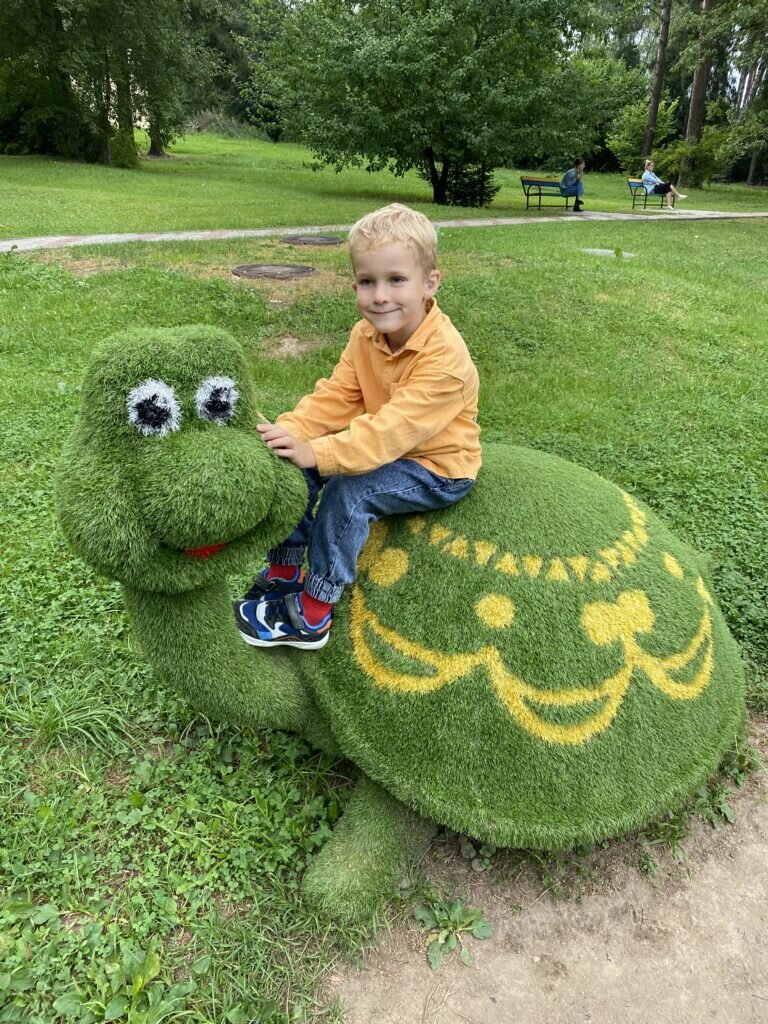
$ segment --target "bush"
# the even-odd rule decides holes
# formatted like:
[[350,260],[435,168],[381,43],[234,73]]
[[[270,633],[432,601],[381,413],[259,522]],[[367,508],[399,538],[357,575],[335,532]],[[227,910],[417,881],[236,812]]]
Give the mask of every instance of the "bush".
[[36,69],[20,61],[0,68],[0,151],[10,155],[33,153],[58,155],[67,158],[94,161],[98,159],[98,135],[91,112],[84,108],[73,93],[54,89],[53,83]]
[[727,129],[710,126],[704,128],[701,140],[696,143],[690,143],[680,140],[671,145],[654,152],[653,157],[656,166],[655,171],[662,179],[675,181],[682,175],[685,187],[699,187],[715,174],[725,174],[727,167],[726,147],[728,135]]
[[134,138],[133,131],[127,132],[119,131],[110,139],[110,161],[113,167],[132,169],[139,165],[139,157]]
[[[613,121],[608,131],[606,141],[609,148],[615,155],[624,173],[634,174],[642,170],[641,166],[642,150],[648,114],[648,103],[647,98],[625,105]],[[655,147],[660,147],[675,134],[677,117],[677,100],[662,99],[659,108],[655,136]]]
[[[445,205],[479,208],[489,206],[500,189],[500,185],[495,184],[493,168],[489,168],[486,164],[465,164],[458,166],[452,166],[449,171],[446,189]],[[420,177],[431,184],[431,178],[427,169],[419,170]]]
[[193,115],[190,125],[190,131],[198,133],[211,133],[230,138],[248,138],[263,137],[253,127],[242,122],[219,108],[211,110],[202,110]]

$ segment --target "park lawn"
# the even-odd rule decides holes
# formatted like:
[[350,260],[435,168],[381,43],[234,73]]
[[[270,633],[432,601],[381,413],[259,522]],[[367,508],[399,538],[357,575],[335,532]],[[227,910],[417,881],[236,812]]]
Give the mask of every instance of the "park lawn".
[[[527,213],[518,170],[501,169],[496,173],[501,190],[486,214],[476,209],[434,206],[429,186],[413,172],[399,178],[387,172],[370,174],[361,169],[311,171],[312,154],[301,146],[196,134],[177,141],[168,160],[143,160],[136,171],[73,163],[55,158],[0,156],[0,239],[46,235],[196,229],[241,229],[265,227],[349,224],[369,210],[395,200],[409,204],[437,220],[488,215],[515,216]],[[732,211],[768,210],[768,190],[719,185],[691,191],[684,208]],[[625,175],[586,174],[586,210],[632,212]],[[554,217],[565,212],[563,206],[547,206],[543,212]]]
[[[260,407],[270,415],[288,407],[334,365],[356,315],[349,283],[348,253],[340,249],[296,249],[274,239],[231,242],[111,246],[0,257],[0,346],[4,371],[0,526],[3,530],[0,731],[0,977],[0,1021],[91,1021],[142,1003],[141,977],[172,1019],[204,1022],[342,1021],[343,1010],[325,1001],[321,980],[336,961],[364,949],[370,933],[327,926],[302,905],[299,887],[304,865],[337,819],[349,794],[348,765],[328,763],[290,735],[251,735],[201,720],[185,702],[157,687],[127,629],[118,585],[99,579],[69,554],[55,526],[51,480],[61,444],[76,415],[82,371],[101,337],[127,327],[214,323],[240,338],[258,369]],[[652,505],[672,527],[709,556],[717,595],[746,656],[752,709],[768,712],[768,454],[764,440],[768,409],[768,297],[765,290],[766,231],[759,222],[651,222],[568,223],[441,231],[442,305],[464,332],[483,381],[480,416],[486,437],[506,437],[568,457],[602,473]],[[239,262],[310,262],[319,273],[302,281],[237,283],[228,271]],[[584,246],[612,250],[610,257],[585,254]]]

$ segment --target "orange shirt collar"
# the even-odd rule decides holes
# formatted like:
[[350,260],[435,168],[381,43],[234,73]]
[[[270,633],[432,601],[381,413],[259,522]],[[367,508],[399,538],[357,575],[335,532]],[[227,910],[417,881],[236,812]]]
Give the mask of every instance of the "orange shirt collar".
[[[425,306],[427,314],[425,318],[413,334],[398,352],[409,350],[417,351],[423,349],[428,335],[432,329],[437,318],[441,312],[435,300],[430,298]],[[386,341],[384,334],[376,330],[368,321],[363,321],[362,333],[371,339],[376,346],[386,351],[389,355],[393,354]]]

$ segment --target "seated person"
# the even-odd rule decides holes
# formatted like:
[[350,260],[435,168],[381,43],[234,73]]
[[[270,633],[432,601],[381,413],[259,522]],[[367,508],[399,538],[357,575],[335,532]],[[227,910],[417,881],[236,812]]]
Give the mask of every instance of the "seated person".
[[585,161],[581,158],[577,158],[574,162],[574,166],[567,171],[561,180],[560,187],[561,194],[565,196],[575,196],[576,200],[573,208],[574,212],[580,212],[583,207],[583,203],[581,197],[584,191],[582,179],[585,165]]
[[673,197],[680,199],[686,199],[687,195],[678,192],[674,186],[670,183],[664,182],[654,173],[654,162],[649,159],[644,162],[644,171],[642,175],[642,180],[646,190],[649,195],[661,195],[666,196],[666,204],[663,209],[674,212]]

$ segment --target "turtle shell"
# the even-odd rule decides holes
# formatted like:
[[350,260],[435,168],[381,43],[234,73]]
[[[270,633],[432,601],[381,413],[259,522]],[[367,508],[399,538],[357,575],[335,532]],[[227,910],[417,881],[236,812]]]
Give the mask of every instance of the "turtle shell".
[[622,833],[643,825],[683,801],[714,772],[746,721],[741,656],[713,599],[701,558],[673,535],[646,506],[596,474],[548,454],[504,445],[485,445],[483,472],[470,495],[447,511],[377,522],[359,560],[357,583],[342,597],[330,645],[301,663],[345,753],[393,795],[428,818],[496,844],[556,848]]

